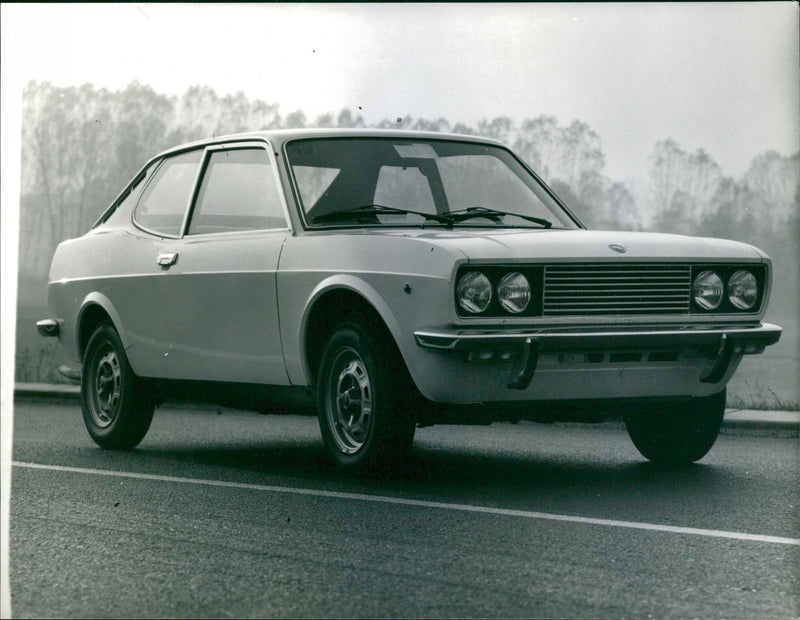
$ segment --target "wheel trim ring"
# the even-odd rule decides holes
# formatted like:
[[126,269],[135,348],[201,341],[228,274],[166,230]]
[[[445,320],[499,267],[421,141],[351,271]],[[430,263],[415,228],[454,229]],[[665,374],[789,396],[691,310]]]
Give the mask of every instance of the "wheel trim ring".
[[331,436],[338,450],[344,454],[353,455],[361,449],[369,438],[372,424],[372,415],[374,399],[372,385],[366,365],[358,352],[347,346],[336,353],[328,378],[325,411]]
[[119,358],[114,348],[109,345],[99,350],[95,358],[97,361],[95,365],[90,388],[92,392],[91,396],[93,405],[90,409],[93,422],[100,428],[106,428],[112,424],[119,411],[122,387],[121,370]]

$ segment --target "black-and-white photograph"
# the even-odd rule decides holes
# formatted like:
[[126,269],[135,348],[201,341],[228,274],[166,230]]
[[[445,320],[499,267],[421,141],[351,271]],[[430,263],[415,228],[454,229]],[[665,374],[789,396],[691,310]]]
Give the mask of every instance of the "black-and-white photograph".
[[797,618],[800,613],[800,11],[795,1],[723,3],[2,4],[2,20],[2,494],[0,618],[672,618]]

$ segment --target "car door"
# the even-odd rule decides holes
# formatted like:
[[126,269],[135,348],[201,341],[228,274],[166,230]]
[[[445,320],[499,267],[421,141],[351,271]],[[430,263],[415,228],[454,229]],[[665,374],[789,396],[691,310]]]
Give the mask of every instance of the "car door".
[[278,326],[275,275],[283,242],[290,232],[285,204],[280,192],[272,154],[263,142],[207,146],[201,155],[194,188],[187,197],[188,210],[175,237],[164,237],[153,243],[153,260],[159,272],[148,284],[150,300],[141,300],[150,322],[137,321],[145,337],[140,340],[148,352],[147,364],[159,378],[241,382],[288,385]]

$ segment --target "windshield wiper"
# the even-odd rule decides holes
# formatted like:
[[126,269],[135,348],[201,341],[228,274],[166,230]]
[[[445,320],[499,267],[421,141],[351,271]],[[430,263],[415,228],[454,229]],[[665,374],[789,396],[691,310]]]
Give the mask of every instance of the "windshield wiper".
[[400,215],[411,214],[420,216],[426,219],[445,224],[451,224],[450,216],[444,215],[439,215],[404,209],[375,204],[371,204],[330,212],[317,216],[312,219],[313,223],[325,223],[358,219],[364,216],[387,214]]
[[485,217],[489,218],[507,216],[511,216],[516,217],[538,224],[544,228],[551,228],[553,223],[548,220],[532,216],[481,207],[470,207],[463,210],[450,212],[446,216],[453,222],[459,222],[474,218]]
[[481,207],[470,207],[463,210],[440,214],[434,214],[376,204],[369,204],[335,211],[316,216],[311,220],[314,224],[356,220],[365,216],[386,214],[395,215],[413,214],[429,220],[444,224],[450,229],[456,223],[475,218],[483,217],[488,218],[497,218],[505,216],[513,216],[539,225],[545,228],[552,228],[552,223],[546,219],[509,212]]

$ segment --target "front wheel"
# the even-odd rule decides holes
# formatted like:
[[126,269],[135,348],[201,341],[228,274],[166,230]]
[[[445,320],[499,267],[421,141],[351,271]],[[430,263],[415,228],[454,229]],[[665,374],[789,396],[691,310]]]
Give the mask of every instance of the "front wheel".
[[416,424],[411,406],[411,395],[414,391],[410,378],[393,341],[375,328],[364,327],[354,324],[345,324],[336,329],[325,346],[318,375],[317,390],[320,428],[327,452],[334,462],[348,469],[363,471],[390,464],[403,457],[408,451],[412,442]]
[[627,430],[632,441],[641,454],[649,460],[657,464],[673,466],[684,465],[700,460],[711,448],[717,439],[723,419],[726,400],[726,389],[714,395],[692,399],[688,402],[658,403],[653,406],[653,410],[627,413],[624,418]]
[[84,422],[91,437],[99,446],[109,449],[130,449],[139,444],[149,429],[154,411],[154,404],[143,389],[130,366],[118,333],[110,323],[103,323],[96,330],[89,340],[83,362],[81,389],[81,403]]

